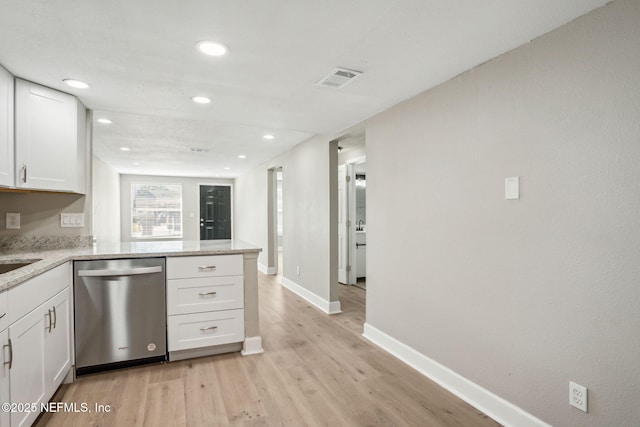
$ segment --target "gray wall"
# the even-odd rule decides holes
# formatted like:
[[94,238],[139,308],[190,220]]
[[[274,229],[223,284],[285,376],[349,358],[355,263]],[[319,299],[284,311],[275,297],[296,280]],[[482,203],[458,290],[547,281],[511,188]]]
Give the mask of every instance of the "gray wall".
[[[640,1],[618,1],[397,106],[371,120],[367,128],[367,209],[368,233],[367,322],[377,328],[554,426],[638,426],[640,415],[640,85]],[[590,388],[588,415],[568,406],[568,384],[571,380]],[[521,176],[521,200],[504,200],[504,177]]]
[[[182,184],[183,210],[183,239],[163,239],[166,240],[200,240],[199,215],[199,185],[233,185],[233,180],[226,179],[173,177],[164,176],[120,175],[120,182],[121,218],[121,241],[129,241],[133,240],[131,237],[131,182],[151,182],[174,183]],[[234,225],[232,223],[232,238],[236,238],[234,230]],[[233,200],[234,189],[232,186],[231,195]],[[232,205],[232,219],[234,216],[234,208]]]
[[[337,301],[337,275],[335,279],[335,286],[329,285],[332,283],[330,239],[330,160],[332,151],[337,164],[337,148],[331,149],[330,138],[323,136],[317,136],[295,147],[284,155],[247,173],[235,180],[236,238],[264,248],[257,261],[267,267],[267,249],[268,245],[267,222],[267,189],[268,182],[267,169],[283,166],[283,240],[284,276],[327,301]],[[296,274],[296,266],[300,266],[300,276]]]
[[115,242],[120,240],[120,174],[100,159],[94,156],[93,161],[93,186],[92,191],[93,205],[92,209],[93,213],[93,234],[98,242]]
[[[87,196],[77,194],[61,193],[44,193],[40,192],[10,193],[0,192],[0,236],[15,236],[19,235],[34,236],[74,236],[91,234],[91,207]],[[85,213],[85,228],[60,228],[60,215],[62,213]],[[21,216],[21,229],[6,229],[6,212],[19,212]]]

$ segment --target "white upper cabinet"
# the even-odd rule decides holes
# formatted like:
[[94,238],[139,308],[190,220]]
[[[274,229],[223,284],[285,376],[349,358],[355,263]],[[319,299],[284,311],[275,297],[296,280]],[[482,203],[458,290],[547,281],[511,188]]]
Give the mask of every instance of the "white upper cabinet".
[[85,193],[84,179],[86,134],[84,119],[86,112],[85,108],[74,96],[16,78],[15,94],[15,186],[19,188],[41,190],[60,191]]
[[0,186],[14,186],[14,119],[14,83],[13,76],[0,66]]

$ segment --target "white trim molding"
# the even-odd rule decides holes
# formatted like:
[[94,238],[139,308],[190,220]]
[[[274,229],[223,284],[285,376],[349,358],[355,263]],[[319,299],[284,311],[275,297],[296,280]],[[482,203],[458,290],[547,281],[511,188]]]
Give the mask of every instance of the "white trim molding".
[[310,303],[317,308],[327,314],[337,314],[342,312],[341,309],[340,301],[328,301],[324,299],[289,279],[282,277],[282,285]]
[[273,275],[277,274],[277,268],[275,267],[268,267],[261,263],[258,263],[258,270],[262,273],[268,275]]
[[518,427],[551,427],[550,425],[530,414],[520,408],[476,384],[450,369],[381,331],[368,323],[365,322],[363,336],[372,342],[429,378],[444,388],[503,425]]
[[244,341],[242,350],[241,351],[242,356],[247,356],[252,355],[259,354],[264,352],[262,345],[262,340],[261,336],[254,336],[252,337],[246,337]]

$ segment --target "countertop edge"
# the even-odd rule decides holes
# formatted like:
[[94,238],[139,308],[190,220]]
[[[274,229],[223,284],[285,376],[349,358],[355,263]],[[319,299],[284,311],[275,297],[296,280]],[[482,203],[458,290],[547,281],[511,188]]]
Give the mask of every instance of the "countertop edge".
[[[0,256],[0,259],[10,260],[15,259],[41,259],[32,264],[4,274],[9,276],[5,278],[0,278],[0,292],[6,291],[21,284],[26,281],[70,261],[83,260],[117,259],[130,258],[182,257],[189,256],[223,255],[242,254],[257,254],[261,252],[262,248],[228,248],[174,251],[142,252],[81,253],[91,248],[76,249],[53,251],[21,253]],[[72,253],[76,251],[80,253]]]

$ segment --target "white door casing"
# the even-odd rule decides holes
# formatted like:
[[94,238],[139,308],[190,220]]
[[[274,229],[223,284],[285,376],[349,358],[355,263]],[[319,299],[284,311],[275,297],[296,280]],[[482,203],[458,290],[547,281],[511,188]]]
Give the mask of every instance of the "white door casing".
[[348,209],[346,172],[347,166],[343,164],[338,166],[338,259],[338,282],[348,284],[348,273],[347,269],[348,261],[348,229],[349,229],[347,221],[348,217]]

